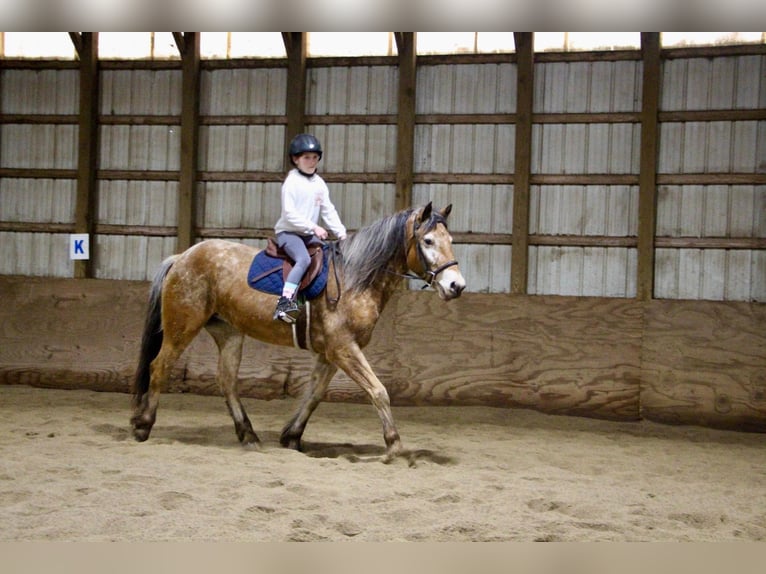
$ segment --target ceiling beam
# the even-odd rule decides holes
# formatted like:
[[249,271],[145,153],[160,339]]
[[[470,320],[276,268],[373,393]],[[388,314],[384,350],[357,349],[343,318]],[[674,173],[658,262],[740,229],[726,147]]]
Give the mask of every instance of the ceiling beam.
[[80,57],[82,56],[83,46],[82,34],[79,32],[69,32],[69,35],[78,56]]

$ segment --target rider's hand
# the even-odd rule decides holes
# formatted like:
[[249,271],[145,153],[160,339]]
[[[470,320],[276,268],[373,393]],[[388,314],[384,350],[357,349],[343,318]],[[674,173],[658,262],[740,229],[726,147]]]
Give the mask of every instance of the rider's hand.
[[328,237],[328,233],[327,230],[320,226],[315,226],[314,229],[314,233],[319,239],[324,240]]

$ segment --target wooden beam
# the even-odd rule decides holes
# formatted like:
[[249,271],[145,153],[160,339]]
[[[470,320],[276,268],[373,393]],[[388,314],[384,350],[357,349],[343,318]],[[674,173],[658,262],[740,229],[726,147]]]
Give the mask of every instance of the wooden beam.
[[181,150],[178,201],[178,221],[177,252],[182,252],[194,244],[195,235],[197,167],[198,163],[200,74],[200,57],[199,32],[184,32],[183,39],[185,48],[182,57],[182,100],[181,123]]
[[182,58],[186,52],[186,44],[183,32],[172,32],[173,37],[179,52],[179,54]]
[[69,32],[70,38],[73,44],[78,57],[82,56],[83,49],[83,45],[82,34],[79,32]]
[[651,300],[653,296],[654,278],[657,185],[658,126],[659,98],[661,81],[660,38],[657,32],[641,33],[643,72],[639,188],[637,268],[637,299],[645,301]]
[[286,170],[292,167],[288,158],[288,150],[289,142],[297,135],[305,131],[306,85],[306,65],[307,49],[306,34],[302,32],[282,32],[288,63],[287,88],[287,100],[286,104],[287,118],[284,146],[284,165]]
[[399,57],[399,77],[397,123],[397,147],[396,172],[395,211],[406,209],[412,205],[412,194],[414,167],[414,144],[416,93],[416,37],[414,32],[399,32],[395,34]]
[[80,61],[79,89],[80,93],[78,127],[78,152],[77,191],[75,211],[75,233],[88,234],[90,239],[90,259],[74,261],[74,278],[93,278],[95,247],[94,227],[97,214],[97,181],[96,177],[98,160],[99,73],[98,64],[98,32],[86,32],[79,35],[80,43],[79,57]]
[[531,171],[531,151],[533,112],[534,80],[534,65],[533,32],[514,32],[517,61],[517,99],[515,145],[515,159],[513,205],[513,212],[511,278],[511,292],[515,294],[526,294],[528,278],[529,211]]

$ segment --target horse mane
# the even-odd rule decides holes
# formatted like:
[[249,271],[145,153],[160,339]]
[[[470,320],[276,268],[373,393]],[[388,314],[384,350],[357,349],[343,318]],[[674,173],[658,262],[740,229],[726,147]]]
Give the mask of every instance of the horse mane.
[[[371,286],[380,273],[384,272],[389,262],[398,256],[404,259],[404,247],[407,220],[416,209],[410,208],[386,217],[358,230],[341,243],[341,250],[343,257],[343,272],[345,288],[350,291],[363,291]],[[422,224],[427,232],[439,223],[446,225],[446,220],[438,211],[433,210],[428,221]]]

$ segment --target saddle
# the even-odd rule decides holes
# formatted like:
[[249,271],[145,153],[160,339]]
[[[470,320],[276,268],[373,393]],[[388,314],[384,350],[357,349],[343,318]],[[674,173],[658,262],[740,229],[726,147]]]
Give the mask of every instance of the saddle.
[[[309,286],[316,277],[322,271],[323,265],[323,245],[319,244],[308,245],[307,248],[311,261],[299,285],[298,290],[302,290]],[[295,263],[284,250],[278,246],[274,238],[270,236],[267,240],[266,254],[274,258],[282,260],[282,279],[285,280]]]
[[[266,249],[261,251],[254,257],[249,270],[247,279],[250,286],[255,289],[272,294],[281,294],[287,276],[294,265],[294,261],[281,249],[277,245],[273,238],[268,238]],[[311,259],[309,267],[303,277],[298,289],[299,294],[308,299],[316,297],[324,287],[326,280],[328,261],[324,254],[324,245],[309,245],[308,249]]]

